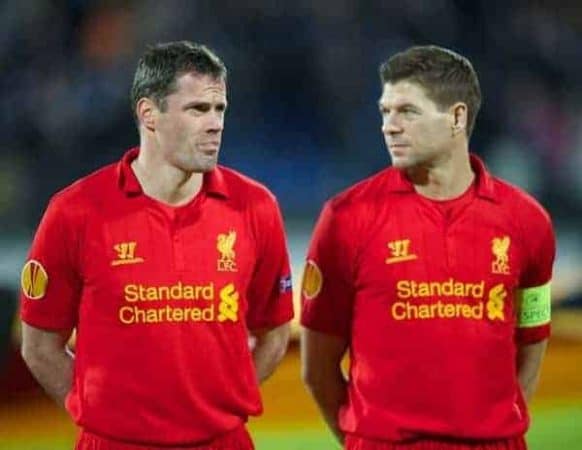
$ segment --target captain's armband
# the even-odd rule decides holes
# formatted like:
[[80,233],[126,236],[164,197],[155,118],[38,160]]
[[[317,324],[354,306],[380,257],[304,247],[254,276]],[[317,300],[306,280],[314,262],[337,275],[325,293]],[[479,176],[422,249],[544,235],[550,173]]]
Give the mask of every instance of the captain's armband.
[[517,326],[523,328],[535,327],[545,325],[549,323],[551,318],[551,299],[550,288],[551,282],[547,282],[546,284],[530,288],[518,289],[516,293],[517,309]]

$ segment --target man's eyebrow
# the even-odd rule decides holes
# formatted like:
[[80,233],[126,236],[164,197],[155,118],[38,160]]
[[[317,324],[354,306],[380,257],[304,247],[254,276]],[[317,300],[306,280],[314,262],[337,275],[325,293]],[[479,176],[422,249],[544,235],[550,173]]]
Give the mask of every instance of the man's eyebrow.
[[[400,110],[406,108],[410,108],[419,109],[419,107],[413,103],[409,102],[401,102],[403,103],[398,103],[393,106],[392,109]],[[378,99],[378,106],[380,110],[389,109],[387,108],[386,108],[382,102],[381,98],[379,101]]]

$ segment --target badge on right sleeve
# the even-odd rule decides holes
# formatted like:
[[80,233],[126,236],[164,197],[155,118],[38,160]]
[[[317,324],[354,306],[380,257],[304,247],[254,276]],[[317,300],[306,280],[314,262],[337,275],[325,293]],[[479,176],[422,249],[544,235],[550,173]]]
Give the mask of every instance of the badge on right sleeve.
[[517,319],[518,327],[524,328],[541,326],[549,323],[551,319],[551,282],[544,284],[545,285],[517,290],[517,299],[519,307],[519,314]]
[[46,293],[48,282],[48,275],[41,263],[35,260],[30,260],[25,263],[21,273],[21,288],[24,295],[28,298],[34,300],[42,299]]
[[314,298],[320,293],[323,283],[323,279],[322,274],[320,270],[315,261],[311,260],[307,260],[304,271],[302,283],[302,291],[304,298],[309,300]]

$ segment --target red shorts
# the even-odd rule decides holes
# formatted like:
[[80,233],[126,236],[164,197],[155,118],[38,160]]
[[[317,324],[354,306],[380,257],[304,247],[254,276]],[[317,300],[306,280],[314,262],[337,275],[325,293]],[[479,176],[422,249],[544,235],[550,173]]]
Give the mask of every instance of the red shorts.
[[249,434],[244,426],[242,426],[212,441],[195,445],[163,447],[159,446],[143,445],[132,444],[119,441],[113,440],[96,435],[82,429],[81,431],[74,450],[254,450],[254,446]]
[[493,441],[474,442],[428,439],[423,439],[412,442],[404,443],[390,443],[385,441],[371,440],[352,435],[346,435],[345,446],[345,450],[527,450],[527,446],[523,437],[512,438],[508,439]]

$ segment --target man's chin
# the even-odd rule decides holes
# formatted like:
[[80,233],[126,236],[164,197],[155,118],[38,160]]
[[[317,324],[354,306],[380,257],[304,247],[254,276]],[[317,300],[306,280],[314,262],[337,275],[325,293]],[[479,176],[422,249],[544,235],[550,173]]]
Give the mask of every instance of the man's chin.
[[216,167],[217,164],[215,163],[216,164],[200,166],[195,172],[206,173],[213,171]]
[[217,164],[217,158],[207,159],[203,161],[197,161],[181,165],[182,170],[189,172],[194,172],[201,173],[210,172],[216,168]]
[[402,170],[407,169],[413,166],[412,162],[407,158],[394,158],[393,156],[392,161],[392,166],[395,168]]

